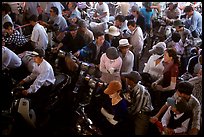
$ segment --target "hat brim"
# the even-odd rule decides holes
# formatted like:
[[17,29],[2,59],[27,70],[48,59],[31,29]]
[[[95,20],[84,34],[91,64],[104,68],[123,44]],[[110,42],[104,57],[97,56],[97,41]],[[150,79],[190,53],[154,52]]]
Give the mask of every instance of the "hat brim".
[[113,36],[119,36],[120,34],[120,32],[118,32],[112,33],[108,31],[110,30],[105,30],[105,33]]
[[125,45],[119,45],[118,48],[129,47],[129,48],[133,46],[129,44]]
[[39,56],[39,53],[38,53],[34,51],[31,53],[31,55],[32,57]]

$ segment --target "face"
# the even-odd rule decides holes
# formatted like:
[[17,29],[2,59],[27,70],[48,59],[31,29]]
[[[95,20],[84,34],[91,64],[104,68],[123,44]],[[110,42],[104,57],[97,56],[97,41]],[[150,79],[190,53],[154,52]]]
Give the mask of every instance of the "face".
[[114,92],[116,93],[109,95],[110,98],[114,98],[118,96],[118,92]]
[[13,30],[12,27],[8,27],[8,29],[5,29],[6,33],[11,34],[13,34]]
[[187,17],[189,18],[193,15],[193,11],[189,11],[191,12],[186,12]]
[[138,14],[138,12],[137,11],[133,11],[131,12],[133,16],[139,15]]
[[77,30],[72,30],[74,31],[70,31],[70,34],[73,36],[71,37],[75,37],[77,34]]
[[172,60],[172,57],[169,57],[169,55],[167,51],[164,51],[164,62],[168,63],[169,62]]
[[68,9],[72,9],[72,2],[69,2],[68,5]]
[[53,10],[54,9],[50,9],[50,16],[55,16],[55,14]]
[[128,52],[129,48],[128,46],[123,46],[125,47],[120,47],[120,50],[122,54],[126,54]]
[[183,26],[178,26],[176,27],[175,27],[177,32],[183,31],[184,26],[183,28]]
[[38,56],[34,56],[33,59],[35,63],[40,64],[42,60],[43,59]]
[[122,26],[122,22],[118,21],[120,20],[115,20],[114,22],[114,26],[120,28]]
[[103,36],[99,36],[96,40],[96,42],[98,45],[102,45],[104,43],[105,39],[104,35],[101,35]]
[[133,32],[135,28],[136,27],[134,27],[130,25],[129,24],[128,29],[132,32]]

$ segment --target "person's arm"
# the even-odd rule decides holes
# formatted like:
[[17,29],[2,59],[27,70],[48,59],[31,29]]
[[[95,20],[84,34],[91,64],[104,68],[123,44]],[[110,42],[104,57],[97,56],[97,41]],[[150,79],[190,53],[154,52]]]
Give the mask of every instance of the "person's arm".
[[114,117],[114,115],[110,114],[102,107],[101,110],[101,112],[111,124],[115,125],[119,122],[113,119]]
[[165,103],[161,108],[158,113],[154,116],[150,118],[150,122],[153,123],[155,123],[157,120],[158,122],[158,120],[162,114],[166,111],[168,107],[167,103]]
[[165,91],[174,90],[176,86],[176,82],[177,78],[175,77],[171,77],[171,82],[169,86],[161,89],[163,90],[161,91]]
[[189,29],[191,32],[195,31],[197,27],[197,23],[198,19],[196,16],[192,16],[191,19],[191,24],[189,28]]
[[163,126],[163,127],[167,127],[168,126],[171,115],[170,113],[171,109],[171,108],[170,106],[164,114],[162,118],[161,117],[161,122]]

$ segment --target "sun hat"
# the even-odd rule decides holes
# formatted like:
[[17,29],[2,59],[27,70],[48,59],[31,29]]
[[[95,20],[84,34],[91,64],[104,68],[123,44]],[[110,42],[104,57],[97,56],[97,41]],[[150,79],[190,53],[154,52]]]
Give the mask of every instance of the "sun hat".
[[114,26],[110,26],[109,29],[105,30],[105,33],[113,36],[119,36],[120,34],[119,29],[118,28]]
[[114,80],[110,82],[108,86],[104,91],[105,94],[111,95],[121,90],[122,90],[122,86],[121,82]]
[[162,55],[164,52],[166,48],[166,44],[163,42],[158,42],[157,44],[152,47],[153,48],[149,50],[150,55],[151,54],[155,54]]
[[109,47],[106,51],[106,55],[110,60],[114,60],[118,58],[119,56],[119,54],[117,48],[113,47]]
[[130,46],[128,47],[133,46],[129,44],[128,39],[120,39],[119,42],[119,47],[118,45],[119,49],[121,47],[125,47]]

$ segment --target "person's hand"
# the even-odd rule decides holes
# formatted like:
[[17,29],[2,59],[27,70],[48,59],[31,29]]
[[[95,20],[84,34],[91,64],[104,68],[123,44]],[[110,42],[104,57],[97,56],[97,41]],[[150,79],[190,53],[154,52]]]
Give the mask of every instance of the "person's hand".
[[73,54],[73,55],[77,57],[79,57],[80,53],[80,51],[78,51]]
[[28,95],[28,91],[27,90],[23,90],[22,93],[23,95],[27,96]]
[[155,88],[157,84],[158,83],[154,82],[151,84],[151,88],[154,89],[155,89]]
[[16,85],[18,86],[22,86],[25,82],[26,81],[22,80]]
[[149,121],[154,124],[155,123],[158,121],[158,118],[155,116],[151,117],[150,117]]

